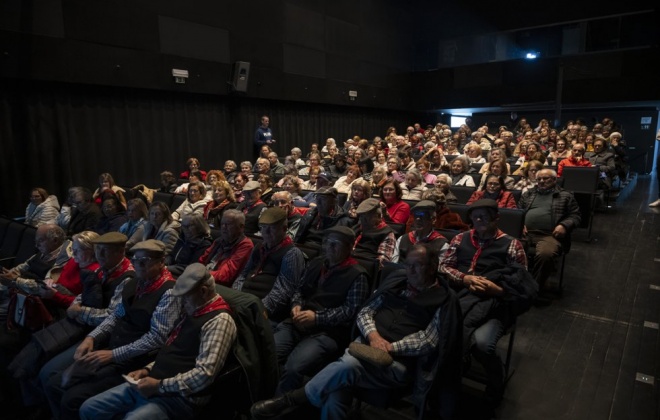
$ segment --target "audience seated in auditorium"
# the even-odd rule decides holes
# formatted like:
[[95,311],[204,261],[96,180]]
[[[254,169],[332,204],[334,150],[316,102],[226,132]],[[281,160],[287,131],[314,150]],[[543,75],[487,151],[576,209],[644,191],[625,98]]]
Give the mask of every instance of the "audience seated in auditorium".
[[598,167],[600,172],[599,179],[599,189],[607,190],[612,188],[612,184],[617,174],[615,163],[615,155],[607,149],[605,139],[598,138],[593,143],[594,151],[585,153],[585,158],[588,159],[592,166]]
[[350,196],[342,208],[352,220],[352,224],[356,224],[358,220],[357,208],[363,201],[371,196],[371,186],[369,182],[362,178],[354,181],[351,188],[351,192]]
[[433,229],[437,219],[436,212],[437,207],[436,202],[424,199],[413,206],[407,228],[408,232],[397,239],[394,251],[392,258],[392,262],[404,263],[408,254],[415,244],[424,244],[438,252],[444,249],[447,243],[447,239],[441,234]]
[[519,180],[511,189],[525,191],[530,188],[536,186],[536,175],[544,166],[542,162],[533,160],[528,163],[528,164],[522,171],[521,176]]
[[[293,240],[298,232],[303,215],[307,210],[303,208],[296,207],[291,194],[287,191],[278,191],[273,195],[273,199],[271,201],[272,205],[284,209],[287,215],[287,236]],[[260,218],[260,224],[262,223]]]
[[[291,305],[290,300],[294,293],[301,285],[301,280],[305,265],[305,260],[302,251],[295,247],[292,240],[287,233],[287,213],[286,208],[272,207],[263,212],[259,220],[261,236],[264,240],[253,249],[247,264],[232,286],[234,289],[255,295],[261,299],[267,312],[268,318],[273,322],[280,322],[289,316]],[[286,192],[281,192],[277,194],[286,194]]]
[[101,235],[109,232],[118,231],[128,220],[124,208],[115,194],[104,196],[102,204],[102,216],[94,229],[95,232]]
[[176,279],[184,270],[187,266],[195,262],[198,262],[200,258],[211,245],[212,241],[210,234],[210,228],[203,215],[195,213],[184,216],[181,222],[181,233],[170,254],[166,256],[165,262],[168,269]]
[[[228,160],[224,162],[223,173],[225,180],[231,184],[233,181],[235,176],[238,172],[239,168],[234,160]],[[214,183],[209,181],[209,185],[211,185]]]
[[417,169],[413,168],[413,169],[408,170],[405,176],[405,183],[400,184],[402,191],[402,198],[408,200],[421,200],[423,192],[427,189],[421,174]]
[[321,418],[334,419],[346,419],[356,389],[361,388],[382,393],[411,386],[416,408],[421,413],[426,413],[427,403],[436,410],[429,416],[436,418],[453,418],[460,387],[461,362],[460,341],[460,311],[455,294],[448,288],[446,282],[437,275],[438,254],[417,244],[409,256],[405,274],[401,271],[393,273],[358,313],[357,324],[359,334],[340,359],[325,367],[302,388],[298,388],[272,399],[256,403],[251,410],[253,417],[260,418],[275,416],[292,407],[308,403],[321,408]]
[[187,194],[188,189],[190,184],[192,183],[199,182],[203,182],[202,175],[201,171],[192,171],[188,176],[188,178],[187,178],[189,182],[185,183],[183,183],[176,188],[174,192],[177,194]]
[[462,231],[466,230],[470,227],[464,223],[460,215],[454,212],[448,207],[448,203],[445,195],[439,190],[436,189],[425,192],[423,199],[432,201],[436,203],[436,220],[434,226],[435,229],[441,229],[458,230]]
[[272,177],[270,175],[262,174],[257,175],[257,180],[260,186],[260,197],[261,201],[265,203],[268,206],[274,192],[273,187],[274,186]]
[[232,186],[237,203],[243,202],[244,198],[242,192],[245,185],[251,181],[249,177],[242,173],[238,173],[234,179],[234,183]]
[[555,149],[548,154],[547,161],[548,165],[553,166],[557,166],[560,161],[567,158],[571,156],[571,151],[566,146],[566,141],[562,138],[557,139]]
[[62,419],[79,419],[79,407],[89,398],[125,382],[121,374],[145,366],[151,359],[150,354],[165,345],[167,337],[174,327],[181,311],[180,299],[172,295],[171,289],[174,284],[173,278],[165,266],[165,244],[157,240],[147,240],[133,246],[134,254],[132,260],[136,276],[117,286],[114,297],[120,297],[121,301],[102,323],[91,332],[77,348],[72,363],[66,370],[55,372],[45,385],[46,394],[53,411],[54,417]]
[[[282,189],[290,193],[293,202],[295,206],[307,207],[307,203],[300,194],[301,194],[302,190],[302,185],[301,180],[297,177],[297,171],[295,175],[286,175],[282,180]],[[317,174],[315,177],[315,181],[316,183]]]
[[[320,248],[324,231],[335,226],[347,226],[351,224],[351,220],[343,209],[337,203],[337,191],[334,187],[320,187],[316,192],[316,206],[311,208],[303,217],[300,224],[300,227],[294,240],[295,243],[315,248]],[[321,177],[320,175],[317,184]]]
[[489,172],[491,163],[498,160],[503,159],[505,160],[508,175],[511,171],[510,164],[506,162],[506,156],[504,151],[502,148],[496,147],[489,152],[488,161],[481,166],[479,173],[483,174]]
[[460,186],[475,187],[474,179],[467,173],[470,169],[468,159],[463,156],[458,156],[452,161],[451,166],[450,174],[452,181],[452,185],[456,186]]
[[357,165],[350,165],[346,170],[346,175],[339,177],[336,181],[333,186],[337,191],[339,193],[351,194],[351,187],[353,182],[361,177],[361,171]]
[[32,226],[37,227],[43,224],[50,224],[55,223],[60,210],[59,200],[56,195],[49,195],[45,189],[38,187],[31,190],[30,197],[30,202],[26,208],[24,223]]
[[57,219],[57,224],[64,229],[67,237],[71,237],[74,233],[79,233],[86,230],[93,230],[96,226],[102,216],[101,211],[97,205],[92,202],[92,195],[91,191],[83,187],[73,187],[69,189],[68,199],[62,207]]
[[451,285],[457,290],[463,313],[463,349],[465,353],[471,353],[484,367],[487,377],[487,385],[484,398],[491,404],[497,405],[503,396],[505,379],[503,363],[497,353],[497,341],[515,321],[515,317],[529,309],[538,289],[527,269],[527,260],[523,246],[519,241],[498,229],[498,207],[496,201],[489,199],[482,199],[471,204],[467,214],[474,226],[470,231],[458,234],[450,243],[440,262],[440,272],[444,274]]
[[164,171],[160,173],[160,180],[161,184],[158,190],[159,192],[170,193],[175,193],[178,187],[176,181],[176,179],[171,171]]
[[240,210],[234,209],[229,209],[224,212],[221,220],[220,229],[220,235],[204,253],[200,258],[199,262],[205,265],[217,283],[231,288],[233,283],[244,267],[247,262],[251,252],[254,247],[253,242],[244,235],[245,221],[245,215]]
[[80,418],[85,419],[109,418],[118,415],[136,416],[142,418],[193,418],[197,410],[213,397],[201,392],[210,387],[214,379],[223,367],[237,336],[237,330],[229,304],[216,292],[213,279],[202,264],[193,264],[187,268],[177,280],[170,294],[180,297],[184,311],[176,327],[170,332],[164,347],[160,349],[153,362],[136,367],[128,374],[138,385],[124,382],[85,401],[80,410]]

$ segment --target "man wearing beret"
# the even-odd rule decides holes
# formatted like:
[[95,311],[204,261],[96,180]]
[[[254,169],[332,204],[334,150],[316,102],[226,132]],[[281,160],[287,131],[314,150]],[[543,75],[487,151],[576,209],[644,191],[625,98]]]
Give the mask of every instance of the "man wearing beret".
[[392,259],[393,262],[405,262],[407,254],[416,243],[423,243],[439,252],[446,249],[448,241],[443,235],[433,229],[436,221],[436,205],[433,201],[427,200],[422,200],[413,206],[411,210],[411,215],[412,223],[410,232],[399,237],[396,244]]
[[245,216],[245,234],[249,236],[254,236],[258,231],[258,222],[260,214],[267,206],[261,199],[261,184],[257,181],[249,181],[244,185],[242,192],[244,200],[238,207],[238,210],[242,212]]
[[501,360],[496,351],[497,342],[518,315],[528,310],[537,290],[534,280],[527,271],[527,257],[520,241],[502,232],[498,227],[499,212],[497,202],[491,198],[474,201],[469,207],[468,216],[474,227],[469,231],[458,234],[453,238],[440,263],[440,272],[444,274],[453,287],[460,290],[458,294],[463,311],[464,319],[463,326],[464,352],[471,352],[475,359],[484,366],[488,380],[485,396],[487,402],[497,405],[502,398],[504,387],[504,369]]
[[350,338],[350,330],[359,309],[368,295],[368,287],[366,271],[350,256],[355,237],[353,230],[344,226],[335,226],[326,230],[323,240],[322,255],[310,261],[305,271],[301,284],[292,297],[290,317],[277,325],[274,335],[278,359],[284,366],[276,394],[278,395],[302,386],[305,376],[312,376],[331,360],[337,357],[341,349],[345,348]]
[[326,186],[318,189],[316,192],[316,207],[311,208],[302,218],[300,227],[294,240],[295,244],[296,243],[320,249],[324,231],[335,226],[347,226],[351,223],[350,219],[341,206],[337,205],[337,197],[338,193],[335,188]]
[[117,415],[148,419],[154,418],[193,418],[195,409],[209,402],[211,395],[197,395],[212,384],[216,375],[222,368],[238,332],[228,304],[216,291],[214,279],[201,263],[193,263],[184,270],[170,293],[174,296],[181,296],[184,312],[154,361],[141,368],[128,373],[133,382],[125,382],[87,400],[80,409],[81,419],[112,418]]
[[[136,276],[116,287],[115,298],[120,299],[119,303],[103,322],[86,337],[78,347],[74,355],[74,364],[64,372],[57,373],[50,377],[46,386],[46,393],[51,407],[55,407],[54,417],[62,419],[77,419],[80,406],[88,398],[123,382],[121,374],[130,372],[146,364],[160,347],[164,345],[168,336],[180,314],[181,308],[180,299],[172,295],[171,290],[174,284],[174,279],[165,266],[165,243],[153,239],[137,243],[133,248],[134,253],[132,259]],[[59,401],[59,414],[56,408]]]
[[321,409],[321,419],[346,419],[356,388],[385,393],[389,389],[413,388],[413,399],[417,409],[424,413],[427,403],[437,406],[442,413],[437,413],[431,418],[453,418],[450,404],[460,389],[461,367],[461,317],[456,295],[437,273],[439,254],[423,244],[416,244],[410,252],[406,269],[393,272],[365,304],[357,316],[359,335],[339,359],[323,368],[304,387],[293,390],[281,396],[254,404],[251,410],[253,418],[267,418],[277,416],[290,407],[310,403]]
[[396,242],[396,238],[392,229],[384,222],[379,200],[374,198],[368,198],[360,203],[356,210],[359,221],[357,236],[354,246],[353,255],[357,257],[362,257],[370,259],[377,258],[381,263],[384,261],[391,261],[393,255]]
[[287,234],[287,213],[284,208],[272,207],[264,211],[259,220],[260,230],[263,241],[255,247],[245,268],[234,283],[233,288],[259,297],[263,303],[271,320],[281,321],[288,315],[291,297],[300,285],[305,263],[302,251],[294,246],[292,240]]

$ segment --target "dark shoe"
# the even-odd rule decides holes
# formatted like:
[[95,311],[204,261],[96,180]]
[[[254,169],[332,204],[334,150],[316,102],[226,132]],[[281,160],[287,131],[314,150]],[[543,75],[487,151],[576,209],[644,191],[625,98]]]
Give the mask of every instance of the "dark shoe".
[[266,400],[260,401],[252,405],[250,412],[253,419],[271,418],[283,414],[288,409],[302,405],[307,399],[304,391],[304,387],[287,393],[282,396]]

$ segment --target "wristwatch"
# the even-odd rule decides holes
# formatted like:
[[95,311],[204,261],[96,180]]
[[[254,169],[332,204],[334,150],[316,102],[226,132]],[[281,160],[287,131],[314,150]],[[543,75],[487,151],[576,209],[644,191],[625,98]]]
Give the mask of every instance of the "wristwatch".
[[158,392],[161,394],[165,394],[166,392],[165,388],[164,390],[164,385],[163,380],[161,380],[158,387]]

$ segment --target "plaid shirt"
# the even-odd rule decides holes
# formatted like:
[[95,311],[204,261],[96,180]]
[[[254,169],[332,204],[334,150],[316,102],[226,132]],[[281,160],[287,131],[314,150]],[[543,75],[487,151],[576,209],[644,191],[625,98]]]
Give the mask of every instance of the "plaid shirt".
[[[179,394],[195,404],[200,405],[208,401],[212,396],[193,397],[192,395],[206,388],[212,384],[217,374],[223,367],[230,350],[237,336],[237,330],[236,325],[230,314],[222,312],[204,324],[200,333],[200,345],[194,368],[188,371],[176,374],[174,377],[162,379],[162,386],[166,392]],[[151,371],[154,361],[145,367]]]
[[[172,295],[172,290],[170,289],[163,294],[151,318],[151,323],[150,330],[137,340],[131,343],[112,350],[113,358],[115,362],[122,362],[157,349],[163,346],[170,332],[174,327],[181,314],[181,299]],[[120,319],[127,313],[121,300],[122,291],[126,283],[125,281],[116,288],[113,299],[119,299],[119,302],[113,312],[95,329],[88,336],[94,338],[95,343],[109,337]]]
[[[430,353],[437,348],[440,339],[441,317],[441,306],[436,311],[431,321],[425,329],[408,335],[398,341],[391,343],[393,347],[392,355],[403,356],[418,356]],[[359,313],[357,319],[357,325],[360,330],[362,335],[366,338],[371,333],[377,331],[374,317],[378,311],[383,305],[383,295],[380,295],[364,307]],[[406,299],[412,296],[412,291],[406,289],[399,292],[398,296]]]
[[[464,235],[472,235],[475,229],[458,234],[453,238],[444,254],[441,258],[439,269],[440,272],[446,274],[447,279],[451,282],[462,285],[464,277],[468,274],[462,272],[457,269],[458,265],[457,251],[460,246]],[[513,238],[507,250],[506,257],[506,264],[509,265],[515,263],[527,268],[527,258],[523,246],[517,239]],[[507,235],[499,229],[493,240],[497,241]],[[480,247],[483,247],[487,241],[478,241]]]

